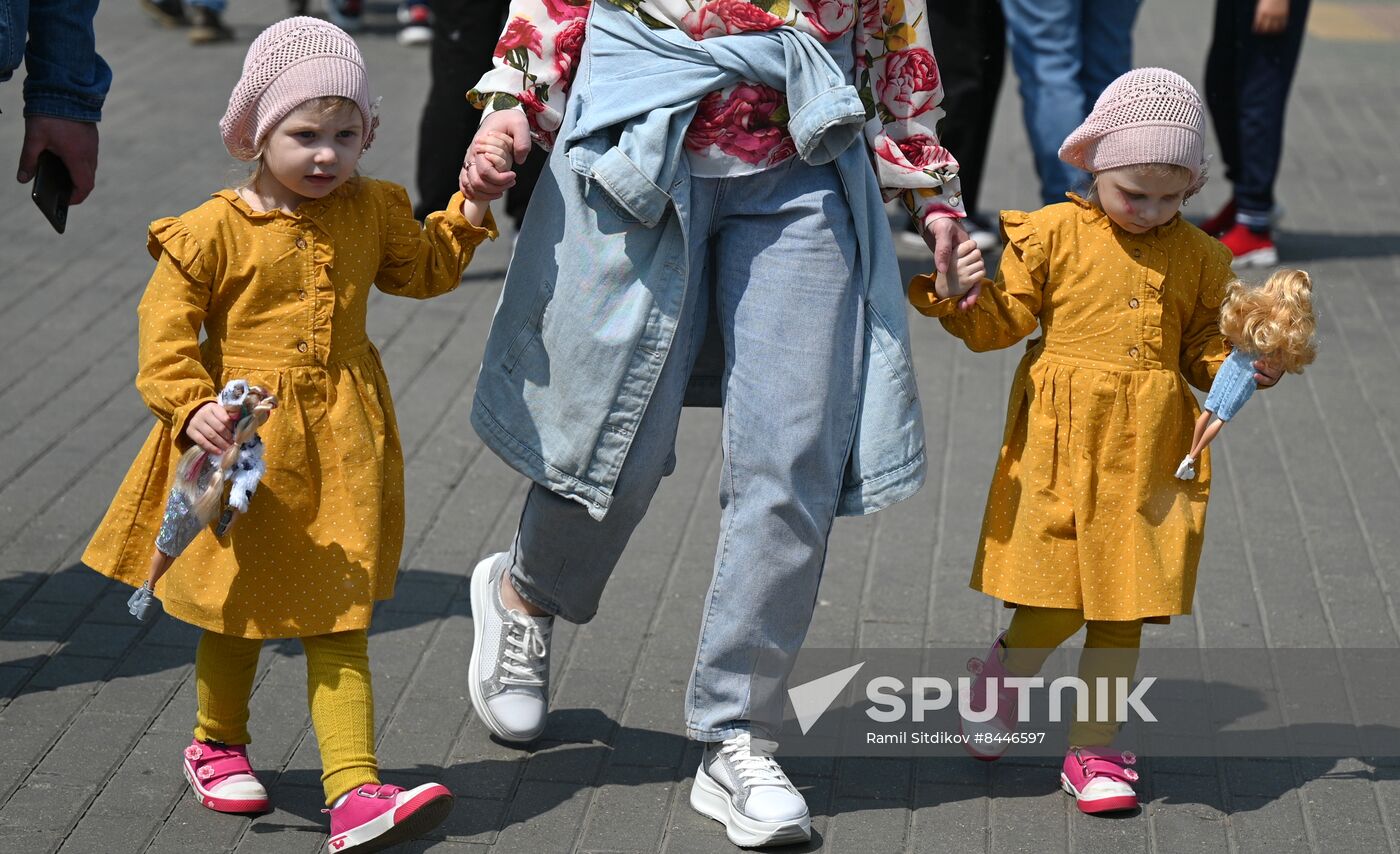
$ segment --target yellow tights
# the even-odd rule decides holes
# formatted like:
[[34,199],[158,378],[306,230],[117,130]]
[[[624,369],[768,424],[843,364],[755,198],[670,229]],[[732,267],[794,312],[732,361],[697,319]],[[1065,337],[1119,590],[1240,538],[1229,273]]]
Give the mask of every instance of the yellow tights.
[[1125,677],[1130,684],[1136,669],[1143,621],[1086,621],[1080,610],[1047,608],[1019,605],[1004,638],[1006,648],[1003,663],[1008,672],[1021,677],[1037,674],[1053,650],[1087,624],[1085,644],[1079,660],[1078,675],[1089,687],[1090,720],[1076,719],[1069,730],[1070,745],[1076,747],[1108,746],[1116,737],[1119,725],[1111,721],[1097,722],[1091,719],[1097,706],[1097,677],[1107,677],[1110,688],[1108,710],[1116,709],[1118,700],[1115,677]]
[[[379,783],[374,746],[374,710],[367,652],[367,631],[361,630],[300,638],[307,660],[307,696],[323,767],[323,784],[327,804],[358,786]],[[194,738],[237,745],[249,744],[249,704],[262,641],[204,631],[198,646],[195,668],[198,708]]]

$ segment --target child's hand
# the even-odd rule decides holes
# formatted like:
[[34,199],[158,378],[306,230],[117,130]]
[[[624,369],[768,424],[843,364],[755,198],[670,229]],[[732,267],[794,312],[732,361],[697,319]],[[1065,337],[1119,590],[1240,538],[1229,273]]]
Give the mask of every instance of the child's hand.
[[200,407],[188,420],[185,431],[186,436],[196,445],[206,452],[213,454],[221,454],[233,445],[233,429],[235,425],[236,417],[216,403],[210,402]]
[[934,285],[935,295],[941,299],[955,298],[960,300],[958,306],[959,310],[967,310],[976,300],[976,292],[980,292],[980,284],[985,275],[985,265],[981,253],[974,240],[968,239],[958,244],[954,261],[947,273],[936,277]]
[[[468,158],[477,158],[499,173],[507,173],[511,168],[512,143],[510,138],[501,133],[487,131],[472,141]],[[493,197],[488,197],[470,192],[473,188],[463,184],[464,203],[463,214],[472,225],[480,226],[485,217],[491,198],[499,198],[499,194]]]
[[1259,359],[1252,364],[1256,371],[1254,378],[1258,388],[1265,389],[1274,386],[1281,378],[1284,372],[1281,368],[1275,366],[1265,359]]
[[522,110],[510,109],[496,111],[485,117],[465,158],[459,177],[459,186],[464,196],[470,199],[493,200],[499,197],[516,182],[516,174],[512,171],[501,172],[482,154],[476,151],[475,141],[499,134],[509,140],[509,152],[515,162],[523,161],[529,153],[531,145],[528,123]]

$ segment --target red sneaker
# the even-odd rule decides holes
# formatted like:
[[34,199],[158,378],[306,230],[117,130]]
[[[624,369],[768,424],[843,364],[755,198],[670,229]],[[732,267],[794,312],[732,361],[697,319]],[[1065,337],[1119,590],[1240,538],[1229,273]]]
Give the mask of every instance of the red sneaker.
[[1237,223],[1219,239],[1229,249],[1234,257],[1233,265],[1237,267],[1268,267],[1278,264],[1278,254],[1269,230],[1261,232],[1255,231],[1242,224]]
[[252,772],[244,745],[230,745],[194,740],[183,752],[182,766],[185,777],[204,806],[219,812],[241,814],[265,812],[269,807],[268,793]]
[[1081,813],[1094,814],[1138,809],[1139,802],[1132,784],[1139,780],[1139,775],[1130,766],[1136,763],[1136,757],[1130,752],[1119,752],[1106,748],[1072,748],[1067,754],[1062,767],[1061,782],[1063,790],[1074,796]]
[[1232,228],[1236,224],[1237,206],[1236,202],[1233,198],[1214,215],[1200,225],[1201,230],[1214,237],[1219,237]]
[[326,847],[329,854],[344,852],[373,852],[420,837],[441,823],[452,810],[453,794],[441,784],[428,783],[407,791],[399,786],[368,784],[351,791],[340,805],[325,811],[331,815],[331,834]]

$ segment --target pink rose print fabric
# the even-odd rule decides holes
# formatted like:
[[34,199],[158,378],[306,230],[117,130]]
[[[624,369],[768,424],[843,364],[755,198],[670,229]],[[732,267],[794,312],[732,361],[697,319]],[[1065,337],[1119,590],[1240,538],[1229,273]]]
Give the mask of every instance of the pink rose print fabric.
[[[936,132],[943,92],[926,22],[924,0],[627,0],[611,0],[653,27],[675,27],[696,40],[790,26],[829,43],[851,32],[856,60],[852,74],[871,119],[865,128],[874,166],[888,200],[900,195],[912,214],[921,221],[930,215],[963,216],[955,158],[939,144]],[[562,121],[562,111],[584,45],[589,0],[512,0],[508,22],[495,51],[495,66],[467,96],[484,110],[523,109],[537,144],[550,149]],[[707,165],[704,174],[741,174],[767,168],[795,155],[795,148],[786,128],[788,109],[783,93],[757,83],[741,83],[705,96],[687,133],[686,149]]]

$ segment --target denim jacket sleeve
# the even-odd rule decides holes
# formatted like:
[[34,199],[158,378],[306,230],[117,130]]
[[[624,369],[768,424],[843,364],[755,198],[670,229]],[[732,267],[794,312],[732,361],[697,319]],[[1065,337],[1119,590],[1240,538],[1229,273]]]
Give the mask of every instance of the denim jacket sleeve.
[[24,116],[50,116],[94,123],[101,119],[101,109],[112,79],[110,68],[96,52],[93,22],[98,6],[97,0],[0,0],[0,44],[4,45],[0,63],[0,81],[8,79],[22,57],[27,71],[24,87]]

